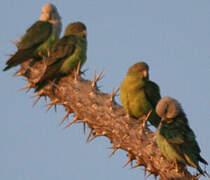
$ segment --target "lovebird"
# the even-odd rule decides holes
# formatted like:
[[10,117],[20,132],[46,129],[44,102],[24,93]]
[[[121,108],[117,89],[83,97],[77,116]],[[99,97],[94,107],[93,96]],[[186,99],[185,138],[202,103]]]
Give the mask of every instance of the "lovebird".
[[47,56],[49,51],[54,43],[59,39],[60,32],[62,27],[61,18],[58,12],[56,7],[52,4],[50,3],[46,3],[42,8],[42,12],[39,20],[32,25],[26,32],[17,46],[18,48],[17,52],[6,62],[6,67],[2,70],[5,71],[15,66],[19,65],[28,60],[31,58],[38,59],[36,60],[41,59],[42,56]]
[[123,80],[121,84],[120,91],[120,99],[122,103],[123,107],[129,116],[136,118],[141,118],[145,116],[152,110],[152,111],[148,119],[148,120],[153,126],[157,127],[160,121],[160,117],[156,114],[155,109],[157,103],[160,99],[161,98],[159,86],[156,83],[149,80],[149,66],[144,62],[138,62],[130,67],[125,78]]
[[156,107],[156,112],[161,118],[160,124],[158,128],[156,140],[158,146],[163,155],[170,161],[177,163],[178,162],[189,165],[197,169],[202,175],[207,174],[199,165],[199,161],[206,165],[209,165],[204,158],[200,154],[201,150],[196,140],[196,137],[193,131],[190,127],[186,116],[179,102],[171,97],[163,97],[158,103]]
[[66,29],[63,37],[54,44],[51,51],[50,50],[50,55],[46,60],[47,65],[45,73],[43,74],[39,80],[35,85],[36,86],[35,91],[36,92],[42,89],[49,81],[54,81],[52,80],[58,81],[63,76],[67,75],[71,73],[79,67],[79,70],[86,61],[87,44],[86,31],[86,27],[83,23],[79,22],[75,22],[68,25]]

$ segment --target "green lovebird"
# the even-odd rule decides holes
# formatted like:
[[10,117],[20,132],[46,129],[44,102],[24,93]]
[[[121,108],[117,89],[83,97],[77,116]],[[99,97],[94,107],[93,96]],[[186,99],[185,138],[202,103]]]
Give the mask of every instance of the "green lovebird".
[[126,76],[122,82],[120,89],[120,99],[127,114],[131,116],[131,117],[138,118],[144,117],[146,115],[152,110],[152,112],[149,117],[148,120],[153,126],[157,127],[160,121],[160,117],[156,114],[155,109],[157,103],[161,97],[159,88],[157,84],[149,80],[149,66],[144,62],[138,62],[129,68],[129,69]]
[[37,59],[41,59],[41,56],[47,56],[49,51],[54,43],[59,39],[59,36],[62,28],[61,19],[56,8],[53,4],[49,3],[46,3],[42,8],[42,12],[39,20],[32,25],[26,32],[24,36],[22,38],[18,45],[18,49],[17,51],[6,63],[7,66],[2,70],[5,71],[26,61],[30,59],[31,58]]
[[36,84],[35,92],[36,92],[43,88],[49,81],[58,80],[63,76],[68,75],[79,67],[80,69],[86,60],[87,43],[86,34],[86,27],[83,23],[79,22],[75,22],[67,26],[67,27],[65,31],[64,37],[57,41],[52,48],[50,52],[50,57],[46,58],[47,66],[45,73],[44,73]]
[[200,149],[198,144],[196,140],[196,137],[189,125],[188,120],[179,102],[171,97],[163,97],[158,103],[156,107],[156,112],[161,118],[160,124],[158,128],[156,140],[158,146],[163,155],[170,161],[176,162],[180,162],[191,166],[197,169],[202,175],[207,174],[205,171],[203,171],[199,165],[199,161],[207,165],[209,164],[201,157],[200,153]]

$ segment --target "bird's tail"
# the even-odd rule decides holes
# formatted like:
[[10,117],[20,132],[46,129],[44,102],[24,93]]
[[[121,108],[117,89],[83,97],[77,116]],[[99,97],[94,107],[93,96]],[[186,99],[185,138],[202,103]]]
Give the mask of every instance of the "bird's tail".
[[30,50],[18,50],[18,52],[6,62],[6,66],[7,65],[3,70],[4,71],[6,71],[13,67],[14,67],[21,64],[26,61],[33,57],[33,51],[32,49]]
[[206,177],[210,178],[210,176],[207,171],[202,169],[199,167],[197,169],[200,173],[201,174],[204,176],[208,176]]
[[[206,175],[209,179],[210,177],[210,176],[207,172],[206,170],[203,170],[199,167],[197,168],[200,173],[205,176]],[[199,155],[198,160],[203,163],[203,164],[208,165],[208,163],[204,158]]]
[[208,163],[204,158],[199,155],[198,160],[203,163],[203,164],[208,165]]

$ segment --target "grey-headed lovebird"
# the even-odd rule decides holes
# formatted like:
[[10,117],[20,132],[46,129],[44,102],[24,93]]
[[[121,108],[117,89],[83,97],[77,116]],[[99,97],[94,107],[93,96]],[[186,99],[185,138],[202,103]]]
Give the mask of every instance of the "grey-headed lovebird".
[[28,60],[31,58],[37,59],[41,59],[43,55],[44,56],[47,56],[49,51],[54,43],[59,39],[59,37],[61,30],[62,26],[61,22],[61,18],[58,12],[56,7],[52,4],[50,3],[46,3],[42,8],[42,12],[39,20],[36,22],[29,28],[21,39],[21,40],[18,44],[18,49],[16,53],[6,62],[6,66],[3,70],[5,71],[15,66],[19,65]]
[[180,162],[186,165],[186,164],[191,166],[195,168],[203,175],[207,174],[206,171],[202,170],[199,165],[199,161],[206,165],[209,165],[204,158],[200,154],[200,148],[196,140],[196,137],[189,125],[188,120],[179,102],[171,97],[163,97],[158,103],[156,107],[156,113],[161,117],[161,121],[157,133],[156,141],[159,148],[162,153],[169,161],[175,162]]

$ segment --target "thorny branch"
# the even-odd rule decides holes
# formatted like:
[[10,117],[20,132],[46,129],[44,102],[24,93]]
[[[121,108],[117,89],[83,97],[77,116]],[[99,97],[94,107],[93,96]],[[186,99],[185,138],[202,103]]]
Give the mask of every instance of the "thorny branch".
[[[130,163],[132,168],[143,166],[146,172],[148,172],[147,176],[154,175],[155,177],[160,176],[160,180],[194,180],[200,178],[197,176],[191,175],[183,165],[179,164],[179,173],[174,164],[167,161],[161,154],[154,141],[154,133],[148,129],[148,128],[143,121],[128,117],[122,107],[115,102],[114,98],[120,88],[118,88],[111,93],[113,94],[107,94],[100,91],[96,83],[101,79],[102,72],[96,75],[92,81],[86,80],[78,75],[76,79],[70,75],[61,79],[55,89],[54,93],[52,92],[51,87],[52,83],[50,83],[42,90],[36,94],[37,98],[35,104],[42,97],[48,96],[51,100],[47,105],[49,110],[54,105],[59,104],[63,105],[66,111],[64,117],[61,122],[61,125],[68,118],[69,114],[74,113],[74,119],[66,124],[65,128],[69,126],[73,123],[82,123],[86,124],[90,130],[87,140],[89,142],[99,136],[105,136],[111,140],[109,141],[113,144],[112,148],[113,150],[110,156],[112,156],[119,148],[127,151],[128,160],[124,166],[126,166]],[[43,61],[38,61],[33,67],[29,67],[30,61],[29,61],[21,65],[21,68],[16,75],[26,75],[29,84],[26,88],[32,88],[34,83],[38,80],[45,70],[45,65]],[[29,68],[26,73],[24,72]]]

